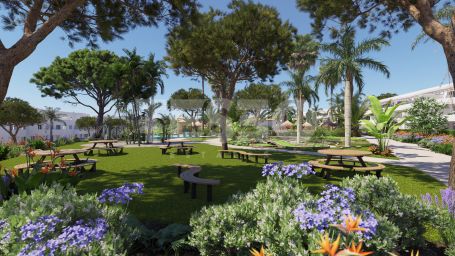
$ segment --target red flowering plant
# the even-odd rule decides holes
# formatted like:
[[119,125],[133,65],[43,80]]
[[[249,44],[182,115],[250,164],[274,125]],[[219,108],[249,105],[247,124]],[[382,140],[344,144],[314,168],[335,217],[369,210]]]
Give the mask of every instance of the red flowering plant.
[[[49,149],[50,153],[44,151],[36,150],[30,145],[26,145],[25,148],[26,163],[16,168],[8,169],[4,169],[5,174],[2,178],[2,182],[0,182],[0,195],[2,200],[7,199],[13,194],[23,193],[23,192],[27,193],[43,184],[59,183],[63,185],[76,185],[79,181],[79,171],[66,162],[64,158],[59,153],[60,151],[56,148],[52,142],[44,142]],[[50,156],[50,160],[46,161],[40,152],[43,152]]]

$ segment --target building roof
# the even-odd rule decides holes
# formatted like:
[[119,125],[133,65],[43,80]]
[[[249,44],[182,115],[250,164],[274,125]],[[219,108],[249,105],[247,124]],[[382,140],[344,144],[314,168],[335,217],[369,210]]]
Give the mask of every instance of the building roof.
[[449,83],[442,85],[433,87],[420,90],[408,93],[403,94],[388,98],[380,100],[381,103],[384,104],[390,101],[393,102],[402,100],[410,98],[419,97],[428,94],[445,91],[449,91],[453,90],[453,83]]

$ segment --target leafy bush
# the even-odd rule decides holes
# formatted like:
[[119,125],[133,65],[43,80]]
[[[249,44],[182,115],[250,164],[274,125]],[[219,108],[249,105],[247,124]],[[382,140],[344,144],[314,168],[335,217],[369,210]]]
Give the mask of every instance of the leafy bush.
[[448,155],[452,155],[453,144],[434,144],[430,149],[435,152],[438,153],[440,153]]
[[8,145],[0,144],[0,161],[2,160],[6,160],[9,156],[11,151],[10,147]]
[[136,239],[138,235],[137,230],[128,224],[128,214],[120,205],[101,203],[95,194],[78,195],[75,189],[70,187],[66,188],[55,183],[51,186],[42,186],[28,194],[24,193],[13,197],[9,200],[4,202],[0,210],[0,251],[6,255],[114,255],[124,255],[132,240]]
[[61,137],[59,138],[54,142],[56,147],[63,146],[69,144],[74,143],[74,140],[69,138]]
[[39,138],[37,139],[30,139],[27,144],[28,144],[28,146],[34,149],[39,149],[44,150],[48,149],[48,147],[45,141]]
[[379,179],[373,176],[356,176],[351,179],[344,179],[341,186],[351,188],[355,193],[357,203],[369,209],[373,212],[386,218],[395,225],[399,230],[400,236],[399,247],[406,248],[418,246],[425,244],[423,235],[426,230],[425,224],[435,221],[436,211],[413,196],[402,194],[399,190],[397,183],[390,178],[386,177]]
[[289,251],[307,253],[303,246],[306,240],[292,212],[304,198],[313,198],[306,190],[304,185],[293,179],[276,179],[270,178],[264,183],[259,183],[256,188],[248,193],[236,195],[227,203],[204,208],[190,218],[190,225],[193,229],[189,239],[189,244],[199,249],[201,255],[215,255],[232,253],[247,254],[251,245],[264,242],[272,253],[279,255],[287,255]]
[[[386,218],[370,211],[362,205],[357,203],[353,190],[330,186],[318,196],[314,196],[307,192],[305,185],[296,179],[277,175],[277,171],[285,171],[290,166],[298,167],[299,165],[282,166],[275,170],[279,165],[270,165],[265,168],[266,174],[273,173],[265,182],[258,184],[256,188],[245,194],[236,195],[228,203],[204,208],[189,220],[193,230],[187,243],[199,249],[201,255],[246,255],[250,247],[257,247],[261,244],[265,246],[271,255],[309,255],[310,251],[317,249],[321,231],[332,228],[330,224],[339,224],[345,220],[347,214],[362,215],[361,227],[368,229],[367,235],[354,234],[356,241],[363,239],[369,249],[373,249],[377,252],[384,252],[395,248],[399,233],[398,228]],[[295,176],[289,175],[282,173],[286,176]]]
[[325,137],[330,135],[331,133],[332,132],[328,129],[323,127],[317,127],[314,132],[311,136],[310,141],[313,142],[322,142]]
[[8,158],[12,158],[17,157],[23,153],[24,151],[24,147],[22,145],[18,145],[13,144],[9,145],[8,145],[10,149],[9,153]]
[[443,113],[446,105],[438,102],[432,98],[426,98],[422,97],[415,100],[412,106],[408,111],[409,121],[408,125],[413,132],[418,132],[426,134],[436,134],[446,130],[447,126],[447,118]]

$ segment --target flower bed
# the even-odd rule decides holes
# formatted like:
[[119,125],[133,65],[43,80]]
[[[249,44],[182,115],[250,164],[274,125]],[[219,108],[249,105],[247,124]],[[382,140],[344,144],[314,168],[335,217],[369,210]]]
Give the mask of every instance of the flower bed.
[[[322,250],[320,246],[323,240],[328,243],[338,236],[343,236],[343,230],[349,227],[348,223],[356,223],[357,231],[349,234],[348,241],[341,240],[339,250],[342,244],[363,244],[366,251],[373,251],[382,255],[395,250],[400,251],[412,248],[418,248],[425,243],[423,236],[427,224],[433,222],[436,218],[435,210],[415,197],[402,194],[394,181],[387,177],[379,179],[371,176],[356,176],[351,179],[346,179],[338,186],[327,186],[318,196],[308,193],[305,184],[299,181],[306,175],[310,175],[308,164],[286,165],[275,163],[263,166],[263,175],[267,176],[267,180],[248,193],[235,195],[230,201],[222,205],[206,207],[192,217],[190,221],[193,230],[188,239],[190,245],[196,247],[202,255],[246,255],[250,249],[264,246],[267,255],[309,255],[313,252]],[[361,216],[354,220],[351,216]]]
[[6,255],[123,255],[131,245],[132,241],[138,237],[139,233],[137,229],[127,223],[128,214],[120,204],[126,204],[132,199],[131,194],[142,193],[142,184],[126,184],[118,189],[104,191],[98,198],[95,194],[78,195],[73,187],[66,188],[58,183],[51,186],[42,186],[34,190],[29,194],[23,193],[19,195],[12,196],[9,200],[5,201],[0,209],[0,251]]
[[426,135],[418,133],[414,133],[406,131],[400,131],[395,133],[394,139],[399,141],[411,143],[416,143],[420,146],[431,150],[437,153],[440,153],[448,155],[452,155],[452,146],[455,141],[455,137],[451,135],[441,134],[443,135]]

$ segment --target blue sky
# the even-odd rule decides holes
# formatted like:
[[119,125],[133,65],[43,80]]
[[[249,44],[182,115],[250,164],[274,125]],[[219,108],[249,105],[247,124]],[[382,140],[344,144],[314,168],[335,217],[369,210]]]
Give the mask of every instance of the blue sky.
[[[385,48],[380,52],[370,56],[385,63],[391,72],[391,77],[388,79],[381,74],[365,70],[364,74],[365,84],[365,94],[370,95],[385,92],[403,93],[438,85],[449,80],[447,65],[442,49],[437,43],[431,42],[419,45],[415,50],[411,50],[411,44],[420,32],[419,26],[414,26],[410,31],[397,34],[393,36],[390,47]],[[49,65],[56,56],[66,56],[72,51],[86,47],[83,43],[70,48],[66,42],[60,39],[63,35],[62,31],[56,30],[41,43],[32,55],[17,66],[13,75],[7,97],[17,97],[28,101],[34,106],[40,108],[46,106],[58,107],[65,111],[90,113],[95,114],[91,110],[81,106],[74,106],[49,97],[43,98],[35,85],[28,82],[32,76],[40,67]],[[165,46],[166,40],[165,35],[167,31],[164,27],[157,28],[138,28],[123,35],[124,39],[101,45],[101,49],[110,50],[123,55],[122,49],[128,49],[137,48],[138,53],[145,56],[151,53],[155,54],[157,59],[161,59],[166,55]],[[256,0],[256,1],[276,7],[283,20],[289,20],[298,30],[300,34],[310,33],[310,19],[307,14],[298,11],[294,0]],[[158,100],[166,101],[171,93],[181,88],[200,87],[200,83],[187,77],[176,76],[172,70],[168,70],[168,78],[164,78],[165,86],[165,94],[154,97]],[[6,46],[13,44],[21,35],[20,31],[8,32],[3,30],[0,37]],[[220,9],[225,9],[229,0],[200,0],[204,10],[211,6]],[[273,78],[276,83],[288,80],[288,76],[285,71]],[[324,93],[321,89],[319,106],[325,108],[327,104]],[[357,37],[362,38],[373,36],[362,30]],[[311,73],[317,74],[317,64]],[[239,85],[239,89],[245,85]]]

